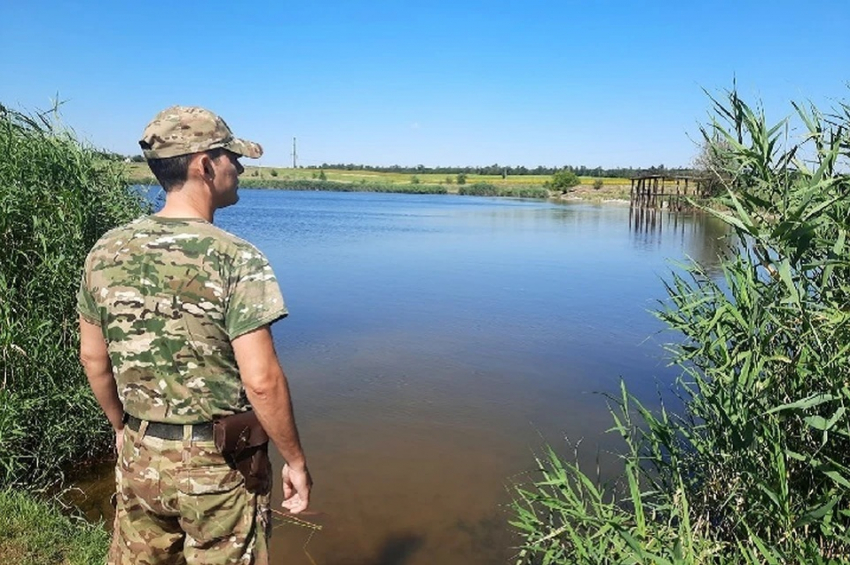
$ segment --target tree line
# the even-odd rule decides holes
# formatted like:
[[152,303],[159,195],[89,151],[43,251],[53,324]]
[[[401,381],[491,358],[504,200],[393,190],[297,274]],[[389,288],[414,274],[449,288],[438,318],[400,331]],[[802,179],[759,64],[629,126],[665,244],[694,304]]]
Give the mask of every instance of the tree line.
[[522,166],[511,166],[495,164],[485,166],[427,167],[423,165],[409,166],[396,165],[386,166],[380,166],[346,163],[323,163],[319,165],[311,165],[304,168],[311,169],[327,169],[357,171],[365,171],[410,174],[467,174],[513,176],[536,175],[552,175],[561,171],[569,171],[580,177],[625,178],[647,174],[659,174],[682,175],[693,174],[693,169],[681,167],[668,168],[663,164],[646,168],[632,167],[619,167],[609,168],[566,165],[562,166],[546,166],[540,165],[533,168]]

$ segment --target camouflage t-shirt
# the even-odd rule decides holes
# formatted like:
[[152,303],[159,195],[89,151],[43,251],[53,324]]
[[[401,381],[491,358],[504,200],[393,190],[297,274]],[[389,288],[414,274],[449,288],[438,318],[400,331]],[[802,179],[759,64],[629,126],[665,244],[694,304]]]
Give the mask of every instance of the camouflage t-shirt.
[[277,280],[265,256],[249,243],[201,219],[174,219],[148,216],[108,232],[95,245],[87,257],[78,295],[78,311],[86,320],[101,327],[106,341],[119,394],[126,412],[141,419],[181,424],[202,422],[249,408],[230,340],[287,315]]

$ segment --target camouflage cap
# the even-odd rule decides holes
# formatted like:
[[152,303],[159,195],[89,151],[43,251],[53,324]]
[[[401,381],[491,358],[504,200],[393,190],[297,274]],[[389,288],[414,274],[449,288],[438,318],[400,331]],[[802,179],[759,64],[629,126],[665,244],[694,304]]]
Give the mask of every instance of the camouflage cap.
[[259,158],[263,152],[262,147],[257,143],[234,137],[232,132],[222,118],[210,111],[199,107],[173,106],[160,112],[147,126],[139,143],[146,159],[157,159],[174,157],[219,148],[224,148],[236,154],[251,158]]

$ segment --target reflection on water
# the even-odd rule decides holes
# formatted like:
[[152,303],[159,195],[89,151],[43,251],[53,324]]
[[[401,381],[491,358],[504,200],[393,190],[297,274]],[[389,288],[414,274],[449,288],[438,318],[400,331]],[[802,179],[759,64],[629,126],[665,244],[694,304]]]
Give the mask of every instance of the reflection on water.
[[719,258],[725,256],[731,244],[730,233],[726,226],[721,220],[700,212],[678,212],[665,209],[650,209],[638,207],[629,207],[629,224],[634,242],[638,245],[650,247],[661,245],[662,239],[666,242],[677,241],[688,259],[698,263],[710,274],[716,273],[719,263]]
[[[722,246],[723,226],[700,215],[631,216],[628,205],[567,204],[467,197],[242,190],[240,204],[219,214],[217,224],[257,244],[271,259],[292,314],[274,327],[275,340],[293,391],[297,415],[316,484],[312,509],[319,513],[305,518],[324,526],[321,532],[282,522],[276,528],[272,543],[275,563],[365,564],[502,563],[510,559],[516,542],[507,525],[508,484],[525,479],[533,469],[533,453],[546,441],[567,453],[564,437],[584,441],[591,469],[599,446],[604,473],[614,439],[602,433],[611,425],[604,398],[594,392],[615,392],[622,377],[640,397],[650,400],[676,375],[667,365],[660,344],[673,338],[650,313],[664,297],[662,280],[671,270],[670,260],[690,256],[712,267]],[[111,481],[103,475],[95,484]]]

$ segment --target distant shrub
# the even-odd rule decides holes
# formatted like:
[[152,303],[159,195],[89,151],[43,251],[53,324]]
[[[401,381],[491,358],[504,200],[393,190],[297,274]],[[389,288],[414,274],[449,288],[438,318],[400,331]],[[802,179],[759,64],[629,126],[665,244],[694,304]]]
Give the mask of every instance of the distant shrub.
[[277,177],[278,175],[278,174],[277,170],[273,169],[270,170],[270,175],[273,177]]
[[456,180],[458,185],[465,185],[467,180],[467,174],[465,173],[458,173],[456,176]]
[[417,175],[413,175],[411,178],[411,184],[420,184],[420,180],[418,176]]
[[598,178],[594,180],[593,185],[593,189],[595,190],[599,190],[603,187],[604,183],[602,179]]
[[554,174],[549,184],[552,189],[565,193],[569,191],[580,183],[580,180],[576,174],[572,171],[565,169]]

